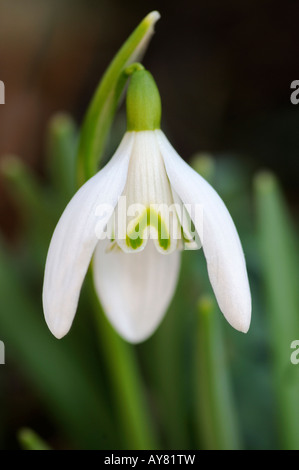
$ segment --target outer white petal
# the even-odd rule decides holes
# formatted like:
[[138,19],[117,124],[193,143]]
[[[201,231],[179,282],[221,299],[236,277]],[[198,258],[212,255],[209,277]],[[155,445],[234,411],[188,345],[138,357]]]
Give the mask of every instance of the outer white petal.
[[[116,205],[125,185],[131,151],[136,133],[132,132],[125,135],[115,154],[106,166],[98,173],[84,184],[70,201],[62,215],[55,229],[49,248],[45,270],[43,292],[43,303],[45,318],[51,332],[58,338],[63,337],[70,329],[77,307],[81,287],[99,236],[103,231],[111,214],[109,207],[113,209]],[[96,213],[100,204],[104,204],[107,209],[101,215]]]
[[[155,131],[164,160],[167,173],[172,186],[184,203],[192,205],[192,208],[188,211],[199,234],[203,234],[202,241],[204,253],[206,258],[209,276],[220,308],[229,323],[235,328],[243,332],[248,332],[251,316],[251,297],[245,261],[243,252],[237,231],[229,213],[223,202],[213,188],[179,156],[161,131]],[[194,204],[203,204],[203,227],[198,225],[202,222],[194,220]]]
[[106,242],[99,242],[96,249],[94,261],[94,280],[96,289],[106,314],[113,326],[123,338],[132,343],[137,343],[145,340],[153,333],[161,321],[173,296],[177,282],[180,262],[180,252],[176,251],[168,255],[160,254],[150,239],[143,251],[134,253],[125,253],[119,249],[109,253],[105,252]]

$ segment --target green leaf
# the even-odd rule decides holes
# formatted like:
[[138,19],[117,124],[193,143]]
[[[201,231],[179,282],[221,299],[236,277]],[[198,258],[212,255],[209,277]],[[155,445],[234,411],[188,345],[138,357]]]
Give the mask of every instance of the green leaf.
[[18,431],[18,439],[23,450],[36,450],[41,451],[52,450],[48,444],[39,436],[32,430],[28,428],[24,428]]
[[48,247],[49,240],[57,219],[59,212],[61,211],[59,198],[55,197],[54,193],[48,191],[43,187],[29,167],[19,157],[12,155],[7,155],[2,158],[0,166],[0,173],[4,180],[9,192],[17,205],[21,215],[26,234],[26,247],[25,251],[32,261],[37,261],[39,266],[44,270],[44,262]]
[[48,167],[54,189],[58,191],[64,202],[66,204],[76,191],[76,163],[77,141],[77,131],[76,126],[72,117],[65,113],[60,113],[53,116],[49,123],[46,144]]
[[214,178],[215,174],[215,161],[212,155],[211,155],[207,153],[198,153],[194,155],[193,155],[191,160],[191,164],[192,168],[196,171],[205,179],[210,183],[211,183]]
[[116,433],[107,410],[107,406],[102,397],[97,381],[87,370],[78,350],[78,345],[73,345],[71,337],[59,342],[52,337],[48,330],[43,317],[41,303],[32,299],[25,287],[26,283],[24,279],[20,278],[13,266],[7,253],[7,249],[0,242],[0,296],[3,307],[0,313],[0,328],[1,340],[5,343],[6,363],[4,367],[8,367],[12,358],[17,366],[32,386],[33,391],[45,404],[50,412],[49,416],[57,422],[71,442],[80,448],[89,449],[108,448],[112,445],[116,445]]
[[102,155],[115,113],[125,87],[128,76],[124,71],[128,65],[139,60],[143,54],[153,33],[153,26],[160,17],[158,12],[154,11],[147,15],[126,41],[113,59],[100,82],[89,107],[81,129],[78,153],[78,177],[80,186],[97,172]]
[[7,182],[12,188],[12,195],[16,202],[20,201],[20,203],[26,205],[26,207],[32,214],[40,216],[43,211],[41,199],[43,199],[43,191],[42,187],[35,176],[19,157],[14,155],[6,155],[2,157],[0,167],[0,172]]
[[199,438],[206,450],[235,450],[240,448],[239,437],[234,404],[234,399],[231,388],[230,376],[220,319],[221,314],[214,299],[209,296],[203,296],[198,305],[199,317],[197,333],[197,338],[195,350],[195,385],[196,421]]
[[255,182],[256,205],[258,222],[258,233],[260,245],[261,268],[262,278],[265,290],[272,357],[275,389],[278,408],[277,413],[279,421],[279,429],[282,446],[287,449],[299,449],[298,437],[299,433],[299,379],[298,370],[291,362],[290,357],[292,352],[291,341],[299,339],[299,330],[298,261],[298,255],[294,232],[287,208],[276,178],[269,172],[264,172],[257,175]]

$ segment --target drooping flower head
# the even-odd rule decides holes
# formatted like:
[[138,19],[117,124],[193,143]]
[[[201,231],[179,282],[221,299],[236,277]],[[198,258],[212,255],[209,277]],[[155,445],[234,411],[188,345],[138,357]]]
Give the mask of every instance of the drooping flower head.
[[43,302],[46,321],[53,334],[60,339],[69,331],[75,315],[82,284],[92,257],[95,287],[106,315],[114,327],[123,338],[134,343],[145,340],[153,333],[162,319],[174,294],[178,277],[182,249],[198,249],[202,246],[206,258],[209,277],[220,308],[226,318],[233,327],[246,333],[250,325],[251,299],[243,250],[233,221],[223,202],[213,188],[178,155],[160,129],[161,111],[160,95],[154,80],[149,72],[141,68],[132,74],[127,94],[127,131],[114,155],[105,167],[80,188],[64,211],[53,234],[46,263],[43,294]]

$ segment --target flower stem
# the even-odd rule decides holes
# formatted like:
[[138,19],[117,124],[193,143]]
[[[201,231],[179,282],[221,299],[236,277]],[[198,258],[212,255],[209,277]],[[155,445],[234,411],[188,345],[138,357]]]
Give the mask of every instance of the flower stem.
[[[117,411],[120,429],[120,433],[124,441],[124,447],[128,449],[144,450],[147,449],[157,449],[158,445],[155,435],[152,421],[148,407],[135,353],[134,348],[119,337],[109,323],[101,310],[94,288],[92,295],[100,347],[104,353],[110,377],[111,389],[115,405]],[[92,280],[90,279],[89,285],[92,286]]]

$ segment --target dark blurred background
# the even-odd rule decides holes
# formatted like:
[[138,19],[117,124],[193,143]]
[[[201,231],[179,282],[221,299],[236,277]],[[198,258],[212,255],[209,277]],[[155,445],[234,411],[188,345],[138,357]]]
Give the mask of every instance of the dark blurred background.
[[[70,0],[0,0],[0,79],[6,84],[6,104],[0,107],[0,155],[11,153],[19,155],[39,171],[43,172],[45,130],[48,119],[55,111],[66,110],[72,112],[79,124],[100,77],[114,54],[131,31],[150,10],[158,9],[162,16],[156,27],[156,34],[145,58],[145,63],[157,80],[163,102],[163,127],[179,152],[187,159],[195,152],[206,151],[218,154],[236,154],[254,168],[269,167],[279,175],[292,205],[296,207],[298,200],[297,186],[298,174],[299,134],[298,130],[299,108],[290,103],[290,83],[299,77],[298,51],[299,47],[298,22],[299,5],[297,0],[276,1],[264,0],[237,1],[185,1],[181,4],[170,1]],[[0,212],[1,224],[9,235],[15,231],[17,222],[10,202],[1,187]]]

